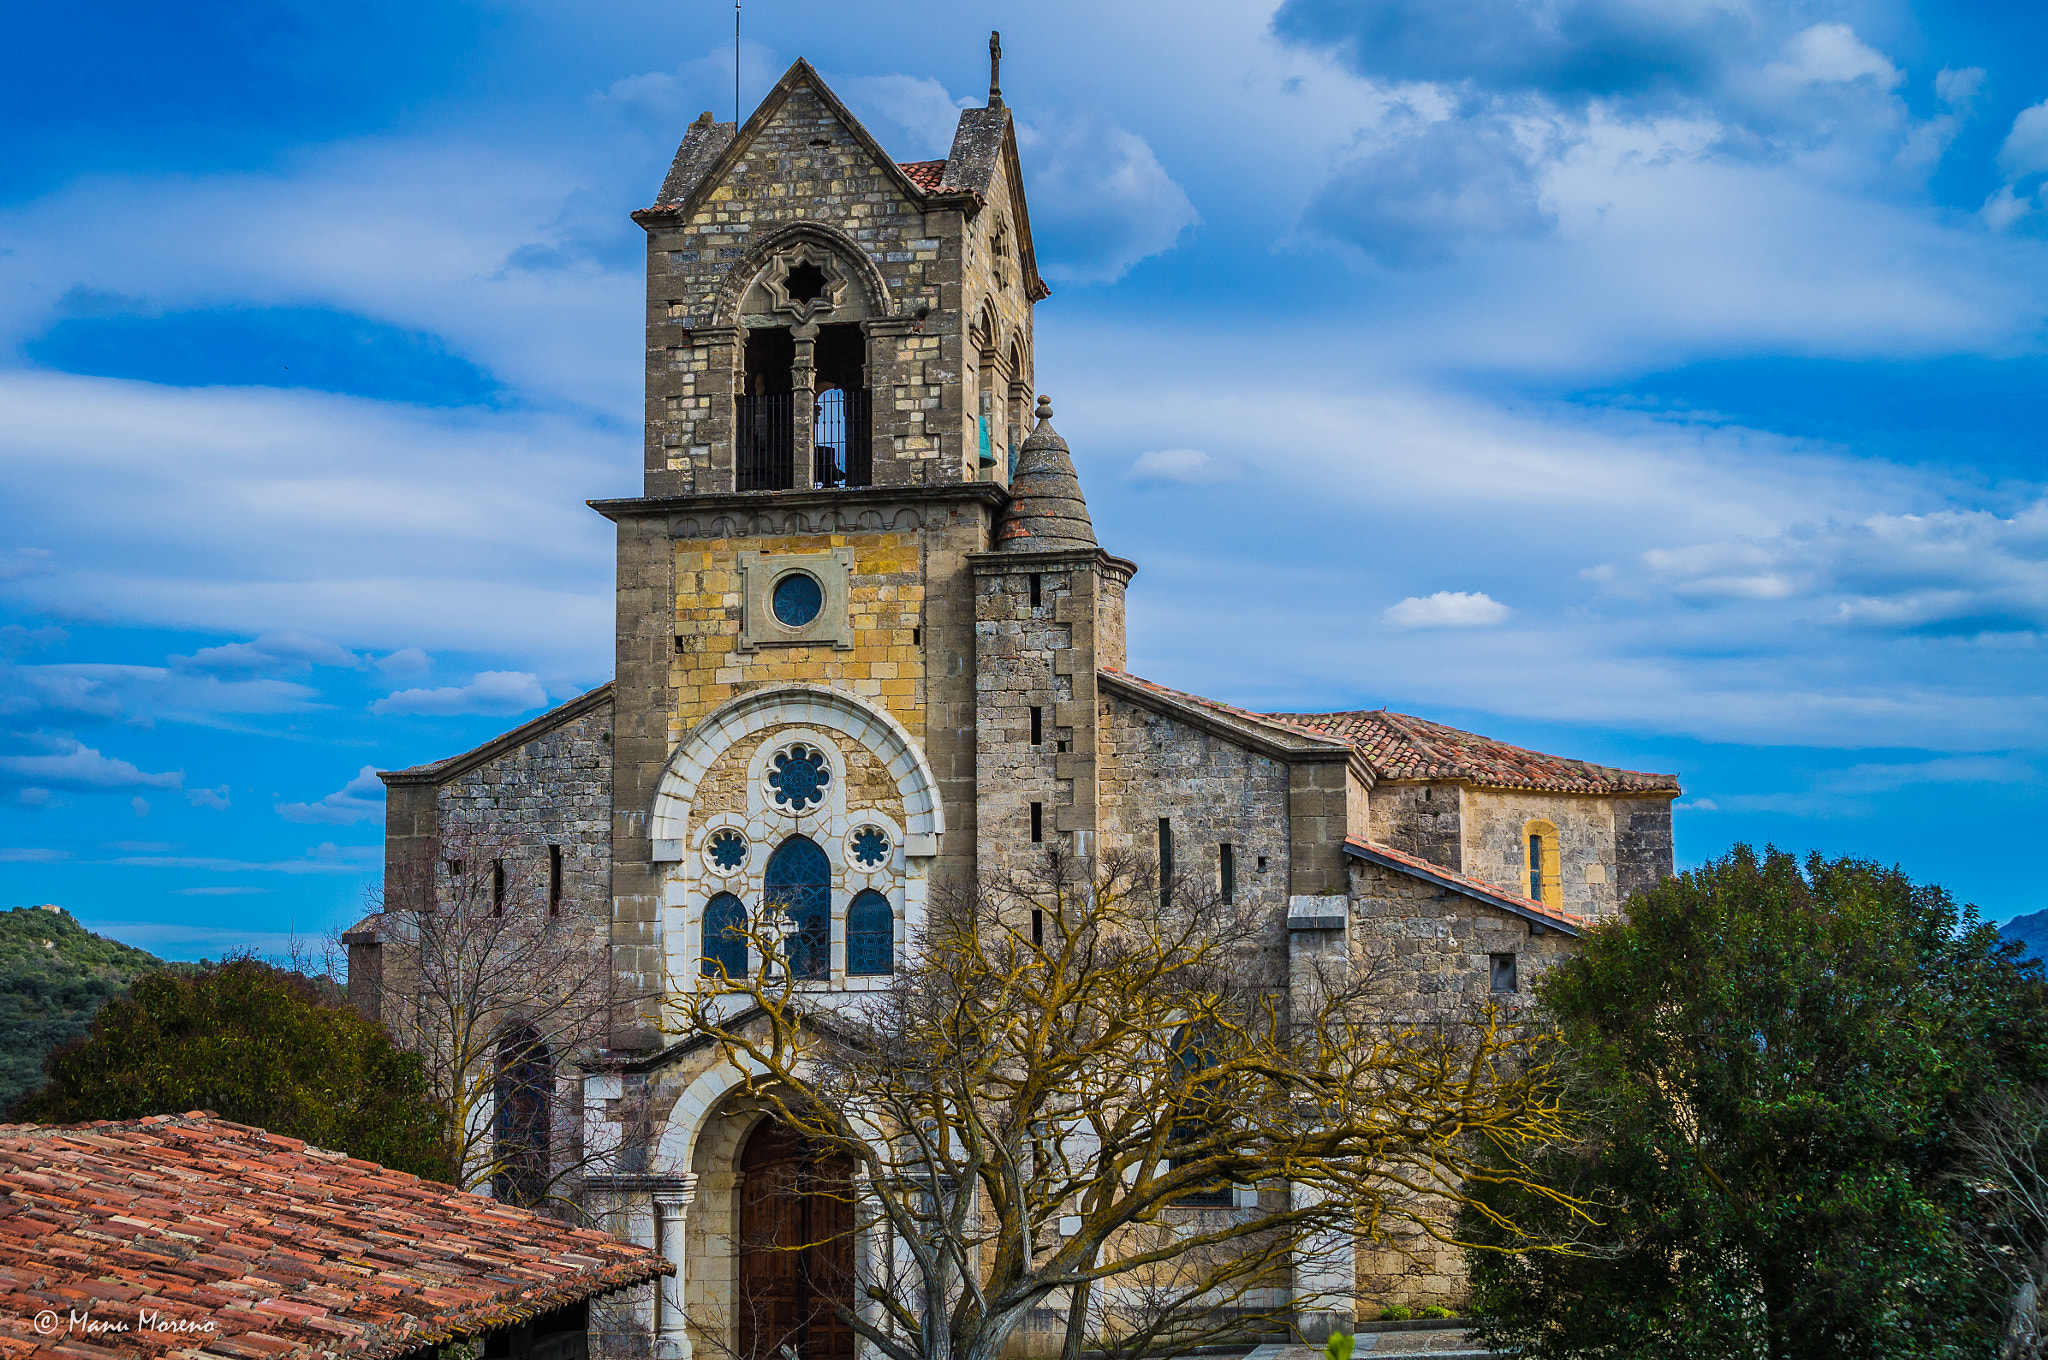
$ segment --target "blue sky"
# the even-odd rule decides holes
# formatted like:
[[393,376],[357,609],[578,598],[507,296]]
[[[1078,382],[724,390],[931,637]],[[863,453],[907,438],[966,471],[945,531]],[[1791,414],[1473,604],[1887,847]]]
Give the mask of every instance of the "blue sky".
[[[1290,0],[1283,4],[814,4],[752,3],[739,73],[750,106],[793,57],[808,56],[901,160],[943,155],[955,109],[985,90],[987,29],[1000,26],[1050,300],[1039,307],[1038,388],[1054,396],[1106,547],[1135,559],[1130,663],[1139,674],[1257,708],[1393,707],[1575,757],[1682,774],[1681,864],[1745,840],[1895,861],[2003,918],[2048,906],[2034,863],[2048,745],[2048,464],[2048,11],[2008,0],[1937,4],[1771,0]],[[732,116],[731,8],[718,4],[290,4],[64,5],[21,14],[0,63],[0,732],[0,861],[10,905],[55,901],[95,928],[174,957],[281,945],[352,920],[378,885],[382,790],[365,773],[449,755],[609,677],[611,536],[582,501],[638,490],[641,236],[625,214],[649,201],[685,124],[704,107]]]

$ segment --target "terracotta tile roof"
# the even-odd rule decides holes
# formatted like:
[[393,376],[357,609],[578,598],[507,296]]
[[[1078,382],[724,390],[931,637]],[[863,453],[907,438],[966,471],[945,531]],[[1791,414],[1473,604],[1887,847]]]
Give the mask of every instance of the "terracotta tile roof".
[[1594,918],[1565,911],[1392,847],[1355,838],[1346,838],[1345,849],[1355,858],[1367,859],[1435,882],[1481,900],[1487,901],[1526,918],[1540,918],[1571,934],[1576,934],[1595,923]]
[[[643,1248],[295,1140],[199,1113],[69,1126],[0,1125],[0,1356],[235,1356],[290,1360],[345,1356],[392,1357],[462,1334],[493,1328],[671,1273],[669,1264]],[[75,1314],[127,1329],[87,1332],[71,1321]]]
[[920,190],[928,194],[942,192],[944,173],[948,164],[946,160],[941,159],[897,164]]
[[1273,713],[1264,718],[1346,740],[1363,754],[1378,777],[1393,780],[1459,780],[1494,787],[1582,793],[1679,792],[1677,776],[1618,769],[1540,753],[1408,715],[1374,710],[1320,714]]

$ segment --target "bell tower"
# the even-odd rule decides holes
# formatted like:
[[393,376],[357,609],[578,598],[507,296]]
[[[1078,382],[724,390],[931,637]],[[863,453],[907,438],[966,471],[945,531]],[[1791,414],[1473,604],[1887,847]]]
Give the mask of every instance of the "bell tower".
[[806,62],[798,60],[741,128],[702,115],[688,130],[654,206],[634,214],[648,243],[646,487],[648,496],[1007,482],[1013,451],[1023,437],[1031,379],[1033,305],[1049,292],[1038,275],[1010,113],[992,86],[990,106],[962,111],[951,154],[943,161],[897,162],[888,156]]
[[[989,105],[962,111],[947,159],[895,162],[805,62],[796,61],[741,127],[704,115],[689,127],[653,206],[632,214],[648,239],[644,495],[592,505],[618,525],[611,950],[620,998],[613,1046],[642,1050],[665,1043],[659,997],[701,966],[706,911],[754,910],[768,853],[803,824],[831,916],[817,921],[812,959],[823,987],[857,986],[844,912],[860,899],[864,957],[873,957],[878,896],[909,926],[933,893],[975,882],[977,859],[977,560],[995,548],[1031,416],[1034,305],[1049,293],[1038,273],[1011,115],[995,85],[995,41]],[[750,761],[799,759],[819,770],[824,800],[799,812],[769,797]]]

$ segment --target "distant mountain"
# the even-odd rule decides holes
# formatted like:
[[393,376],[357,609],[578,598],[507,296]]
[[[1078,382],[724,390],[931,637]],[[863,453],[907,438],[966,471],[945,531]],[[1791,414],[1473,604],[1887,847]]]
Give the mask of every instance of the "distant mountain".
[[0,913],[0,1114],[10,1109],[19,1098],[43,1084],[42,1060],[50,1049],[84,1032],[105,1002],[124,993],[135,976],[169,967],[184,969],[193,965],[169,964],[151,954],[92,933],[60,909],[20,907]]
[[2028,947],[2028,957],[2048,960],[2048,909],[2012,919],[2000,926],[2000,933],[2007,938],[2020,941]]

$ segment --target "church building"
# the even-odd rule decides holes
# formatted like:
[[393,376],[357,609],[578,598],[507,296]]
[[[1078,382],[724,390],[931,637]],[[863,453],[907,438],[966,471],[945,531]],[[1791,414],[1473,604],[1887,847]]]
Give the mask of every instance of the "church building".
[[[1545,755],[1394,711],[1257,714],[1130,672],[1124,622],[1136,564],[1099,543],[1068,446],[1034,380],[1034,308],[1050,294],[1039,274],[1013,117],[993,82],[986,107],[964,109],[946,159],[898,163],[803,60],[796,62],[742,126],[703,116],[689,127],[652,205],[632,215],[647,239],[645,471],[642,495],[590,504],[618,530],[615,679],[466,754],[381,776],[388,787],[387,912],[429,910],[488,844],[494,875],[528,883],[608,961],[617,1003],[599,1062],[554,1055],[551,1155],[587,1159],[575,1192],[598,1225],[662,1251],[680,1272],[616,1325],[617,1352],[676,1357],[751,1354],[739,1186],[782,1149],[765,1115],[734,1094],[740,1075],[676,1031],[662,997],[690,987],[728,948],[722,929],[774,897],[797,916],[800,963],[822,1003],[883,985],[937,894],[967,891],[1056,844],[1082,858],[1126,851],[1269,913],[1290,959],[1369,959],[1399,979],[1400,1005],[1422,1013],[1517,996],[1592,923],[1672,872],[1673,778]],[[1457,1267],[1361,1253],[1347,1288],[1364,1308],[1458,1301]],[[352,995],[371,1012],[402,974],[384,954],[397,937],[372,917],[350,934]],[[854,1360],[853,1336],[819,1325],[800,1360]]]

